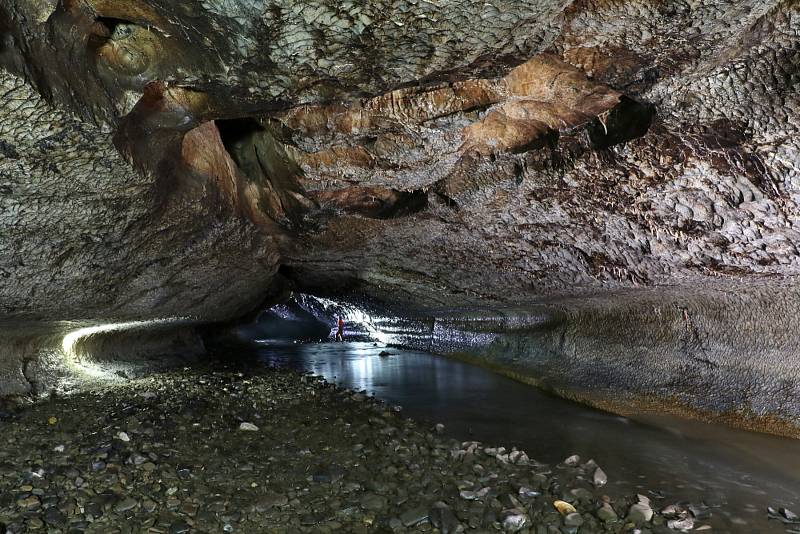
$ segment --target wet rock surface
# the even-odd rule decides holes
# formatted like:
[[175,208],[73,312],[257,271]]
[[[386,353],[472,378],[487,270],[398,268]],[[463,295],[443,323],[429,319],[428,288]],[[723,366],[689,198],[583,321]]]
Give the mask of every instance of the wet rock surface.
[[792,279],[761,281],[744,282],[718,281],[698,287],[688,285],[609,292],[588,293],[582,297],[555,297],[533,300],[519,306],[502,306],[480,309],[432,309],[409,320],[386,318],[383,326],[398,344],[449,355],[482,365],[566,397],[626,416],[643,412],[666,413],[775,434],[800,438],[800,374],[796,359],[799,343],[794,333],[800,326],[795,310],[800,304],[800,291]]
[[[593,532],[674,532],[673,528],[702,528],[713,523],[713,515],[701,514],[701,506],[650,507],[650,498],[643,495],[606,495],[592,483],[598,464],[573,457],[553,466],[539,463],[520,451],[449,439],[400,415],[398,411],[365,395],[340,388],[313,377],[282,369],[266,369],[247,373],[216,367],[172,372],[36,404],[0,421],[0,525],[9,533],[45,530],[52,532],[468,532],[588,533]],[[787,526],[797,521],[789,510],[774,511]]]

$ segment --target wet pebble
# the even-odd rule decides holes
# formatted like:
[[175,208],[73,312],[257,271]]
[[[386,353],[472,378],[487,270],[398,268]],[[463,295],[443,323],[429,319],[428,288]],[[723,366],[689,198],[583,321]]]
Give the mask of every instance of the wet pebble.
[[407,527],[411,527],[416,525],[428,519],[429,515],[428,510],[423,507],[416,507],[418,508],[411,509],[401,514],[400,519],[403,525]]
[[443,533],[454,533],[462,531],[463,528],[449,506],[443,502],[435,502],[429,511],[430,522]]
[[618,516],[610,504],[604,503],[598,510],[596,515],[600,520],[605,522],[618,520]]
[[579,513],[570,513],[564,518],[564,522],[565,526],[570,527],[580,527],[584,523],[584,519],[582,517]]
[[670,529],[686,531],[694,528],[694,520],[692,516],[687,516],[680,519],[674,519],[667,521],[667,525]]
[[503,514],[504,516],[502,524],[505,531],[510,532],[517,532],[525,528],[530,525],[530,517],[523,511],[525,510],[514,508],[516,509],[506,510]]
[[630,507],[627,517],[627,520],[637,525],[650,522],[653,517],[654,513],[652,509],[648,504],[640,502],[635,504]]
[[608,478],[605,472],[599,467],[597,467],[594,472],[593,477],[593,483],[595,487],[602,487],[606,485],[608,481]]
[[132,498],[128,497],[118,503],[113,509],[117,512],[126,512],[133,509],[138,505],[138,501]]
[[[432,428],[414,422],[362,392],[354,393],[290,371],[271,370],[253,374],[200,368],[129,381],[97,393],[90,392],[32,406],[3,427],[3,445],[0,449],[0,517],[17,532],[48,529],[64,532],[132,533],[128,525],[140,525],[143,532],[166,534],[174,532],[402,532],[406,529],[422,532],[522,532],[533,534],[612,532],[622,526],[609,503],[601,503],[599,467],[574,455],[558,465],[547,466],[529,458],[524,451],[445,438],[443,425]],[[59,419],[55,428],[42,424],[51,416]]]
[[361,499],[361,505],[364,509],[369,510],[381,510],[387,505],[386,498],[373,493],[369,493],[364,495]]

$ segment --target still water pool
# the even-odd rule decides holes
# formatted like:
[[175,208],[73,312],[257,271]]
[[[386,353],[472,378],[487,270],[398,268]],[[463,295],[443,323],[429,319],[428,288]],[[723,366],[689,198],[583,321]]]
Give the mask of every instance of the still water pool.
[[[261,341],[252,343],[245,351],[265,365],[288,367],[322,376],[331,382],[357,390],[364,390],[388,403],[402,406],[405,415],[430,424],[444,423],[446,433],[462,441],[475,440],[491,445],[515,446],[526,451],[529,456],[543,462],[556,463],[573,454],[595,459],[609,476],[608,494],[615,495],[642,493],[654,498],[654,508],[681,501],[707,505],[711,515],[696,524],[713,526],[712,532],[752,533],[788,532],[781,523],[767,518],[767,506],[786,507],[800,513],[800,441],[750,433],[668,417],[637,420],[619,417],[553,396],[480,367],[418,351],[388,349],[369,343],[332,343],[302,344]],[[386,349],[392,356],[380,356]]]

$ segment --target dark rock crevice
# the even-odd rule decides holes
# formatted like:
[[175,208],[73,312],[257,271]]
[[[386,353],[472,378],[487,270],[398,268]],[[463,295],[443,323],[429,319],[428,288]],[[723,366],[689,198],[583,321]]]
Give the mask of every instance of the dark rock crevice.
[[405,191],[376,187],[352,187],[331,191],[324,191],[314,192],[313,196],[323,209],[332,209],[346,213],[359,215],[367,218],[378,219],[387,219],[407,217],[425,210],[428,205],[428,192],[424,190]]
[[304,212],[313,207],[313,203],[307,198],[299,180],[303,172],[290,157],[271,129],[269,124],[252,119],[215,120],[225,148],[249,184],[260,190],[257,201],[258,207],[272,219],[296,226],[300,221]]
[[653,106],[641,103],[626,97],[622,97],[619,104],[604,117],[594,119],[587,128],[593,146],[598,149],[604,149],[642,137],[646,134],[654,118],[655,110]]

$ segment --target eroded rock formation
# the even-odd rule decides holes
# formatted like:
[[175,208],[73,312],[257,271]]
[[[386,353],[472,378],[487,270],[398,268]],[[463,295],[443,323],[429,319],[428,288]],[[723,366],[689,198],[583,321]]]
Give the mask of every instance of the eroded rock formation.
[[[490,319],[497,309],[557,316],[564,329],[583,339],[572,352],[556,342],[549,354],[568,359],[582,350],[594,351],[577,381],[561,381],[608,407],[615,391],[639,394],[706,414],[739,412],[780,419],[784,434],[800,420],[798,406],[776,408],[763,402],[779,382],[789,405],[800,391],[797,337],[788,336],[766,349],[783,364],[779,373],[767,372],[752,353],[775,324],[791,325],[797,302],[792,279],[800,270],[800,153],[799,42],[800,14],[796,2],[739,0],[687,1],[542,0],[349,2],[260,0],[161,2],[150,0],[4,0],[0,5],[0,218],[0,312],[8,342],[45,347],[72,329],[101,323],[176,318],[202,323],[231,320],[285,296],[288,284],[310,292],[364,298],[416,318],[465,317],[464,308]],[[631,361],[649,362],[665,352],[640,350],[654,320],[640,303],[660,301],[658,309],[671,318],[659,338],[685,348],[667,351],[684,370],[653,382],[624,373]],[[28,393],[34,348],[6,356],[1,391]],[[541,379],[544,372],[531,337],[511,351],[522,361],[507,366]],[[710,403],[698,381],[715,391],[733,387],[735,402]],[[625,340],[611,345],[636,357],[617,359],[597,347],[606,340]],[[697,341],[681,345],[687,321],[696,321]],[[692,294],[691,318],[681,322],[683,292]],[[733,344],[725,342],[737,320],[747,321]],[[585,324],[605,325],[611,309],[626,320],[598,329]],[[711,371],[694,367],[699,353],[713,363]],[[781,305],[751,306],[771,294]],[[726,328],[708,327],[722,313]],[[14,325],[39,321],[24,333]],[[509,326],[492,322],[500,338]]]

